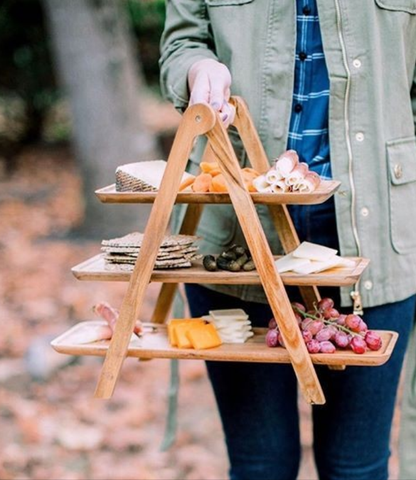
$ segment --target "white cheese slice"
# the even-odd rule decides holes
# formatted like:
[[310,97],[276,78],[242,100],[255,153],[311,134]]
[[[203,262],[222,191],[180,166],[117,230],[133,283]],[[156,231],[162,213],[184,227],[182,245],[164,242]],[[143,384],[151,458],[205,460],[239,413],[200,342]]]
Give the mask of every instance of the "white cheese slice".
[[292,271],[299,274],[305,275],[313,273],[318,273],[328,269],[333,268],[339,265],[339,257],[334,256],[328,260],[322,261],[317,261],[315,260],[310,262],[309,264],[302,267],[296,268]]
[[244,310],[240,309],[226,309],[222,310],[212,310],[208,312],[214,319],[214,321],[219,321],[223,320],[227,321],[240,321],[247,320],[248,316]]
[[302,258],[311,260],[322,261],[320,262],[326,261],[330,259],[337,254],[337,250],[331,248],[305,241],[300,244],[292,253],[293,257],[298,258]]
[[355,266],[356,265],[356,261],[350,258],[348,258],[336,256],[338,259],[338,267],[344,267],[351,268]]
[[310,260],[306,258],[295,258],[291,252],[275,261],[275,265],[279,273],[284,273],[292,270],[296,268],[300,268],[309,264]]

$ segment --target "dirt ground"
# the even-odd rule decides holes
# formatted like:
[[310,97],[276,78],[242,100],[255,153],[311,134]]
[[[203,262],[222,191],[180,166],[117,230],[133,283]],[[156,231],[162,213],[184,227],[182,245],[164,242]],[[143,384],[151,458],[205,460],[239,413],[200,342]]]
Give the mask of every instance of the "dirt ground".
[[[181,380],[179,399],[177,440],[167,452],[159,451],[165,428],[170,363],[164,359],[145,362],[129,359],[125,363],[113,398],[107,402],[92,399],[102,360],[92,357],[72,358],[57,354],[48,346],[49,340],[78,322],[93,319],[91,307],[102,299],[119,307],[127,284],[108,282],[79,282],[71,275],[70,268],[98,252],[99,244],[65,240],[65,234],[80,222],[82,216],[80,180],[71,155],[66,149],[36,149],[27,151],[19,158],[19,168],[12,177],[0,180],[0,326],[0,479],[46,479],[69,480],[75,479],[208,480],[226,479],[228,466],[221,427],[203,362],[197,361],[184,361],[180,364]],[[301,399],[303,458],[300,480],[312,480],[316,478],[311,452],[311,428],[308,407]],[[391,479],[397,479],[397,432],[399,413],[397,408],[392,443]],[[151,285],[142,314],[142,319],[148,319],[157,293],[158,285]]]

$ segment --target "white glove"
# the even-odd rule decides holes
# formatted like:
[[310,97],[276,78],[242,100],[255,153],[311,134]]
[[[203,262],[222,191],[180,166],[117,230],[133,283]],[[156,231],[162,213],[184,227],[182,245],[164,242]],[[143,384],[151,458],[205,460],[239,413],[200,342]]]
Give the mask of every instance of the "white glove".
[[188,84],[190,92],[190,100],[189,105],[200,103],[209,103],[219,114],[226,128],[233,122],[235,115],[235,107],[228,102],[230,98],[231,75],[227,67],[223,64],[217,61],[210,59],[205,59],[195,62],[190,68],[188,74]]

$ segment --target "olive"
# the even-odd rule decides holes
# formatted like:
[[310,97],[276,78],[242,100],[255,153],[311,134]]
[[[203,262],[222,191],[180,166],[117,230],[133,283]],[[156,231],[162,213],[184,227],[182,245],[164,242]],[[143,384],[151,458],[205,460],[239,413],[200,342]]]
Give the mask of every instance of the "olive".
[[214,256],[210,255],[207,255],[203,257],[203,265],[206,270],[211,271],[216,271],[217,269],[217,264],[215,259]]
[[225,258],[221,256],[219,256],[216,261],[217,267],[223,270],[231,271],[235,272],[240,270],[241,268],[239,264],[236,261],[232,260],[228,260]]
[[256,269],[256,267],[253,260],[251,259],[250,258],[242,267],[244,271],[251,271]]

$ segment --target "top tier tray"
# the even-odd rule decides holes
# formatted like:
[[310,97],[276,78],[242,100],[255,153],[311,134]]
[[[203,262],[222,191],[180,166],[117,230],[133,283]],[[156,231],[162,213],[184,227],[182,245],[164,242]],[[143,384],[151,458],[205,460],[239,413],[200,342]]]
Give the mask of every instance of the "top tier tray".
[[[280,204],[300,204],[305,205],[322,203],[329,199],[338,189],[340,185],[340,181],[330,180],[323,180],[315,191],[308,193],[293,192],[281,193],[251,193],[250,196],[255,204],[265,204],[269,205]],[[153,203],[159,192],[117,192],[114,184],[95,190],[95,193],[102,203]],[[190,204],[194,203],[201,204],[231,204],[230,195],[226,193],[200,193],[188,192],[186,193],[178,193],[175,203]]]

